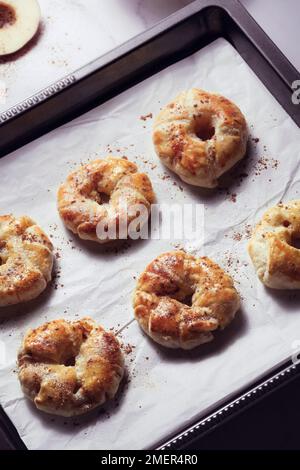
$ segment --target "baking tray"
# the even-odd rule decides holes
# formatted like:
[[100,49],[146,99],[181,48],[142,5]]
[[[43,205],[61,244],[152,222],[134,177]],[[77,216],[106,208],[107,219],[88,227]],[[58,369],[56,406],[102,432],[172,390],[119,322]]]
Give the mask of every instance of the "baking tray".
[[[5,155],[51,130],[115,96],[139,82],[170,65],[192,54],[219,37],[223,37],[230,42],[298,126],[300,127],[300,108],[292,103],[292,83],[300,78],[299,74],[264,33],[238,1],[232,0],[199,0],[174,14],[149,30],[121,46],[6,111],[0,114],[0,157]],[[232,396],[229,402],[219,404],[195,424],[174,437],[166,438],[166,442],[161,443],[159,449],[169,450],[182,449],[231,417],[291,380],[298,374],[300,366],[288,360],[271,373],[251,385],[237,396]],[[2,410],[0,416],[0,423],[11,448],[24,450],[24,446],[17,432]]]

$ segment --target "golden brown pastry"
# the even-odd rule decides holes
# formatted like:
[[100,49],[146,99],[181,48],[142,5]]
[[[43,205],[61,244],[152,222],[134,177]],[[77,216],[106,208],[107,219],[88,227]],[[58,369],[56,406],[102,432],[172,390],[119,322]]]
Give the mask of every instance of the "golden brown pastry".
[[293,246],[300,237],[300,200],[293,200],[284,204],[280,204],[267,210],[260,221],[254,229],[248,247],[249,254],[259,278],[266,286],[276,289],[300,289],[300,251],[297,247]]
[[173,348],[191,349],[201,344],[213,340],[212,332],[218,328],[223,329],[232,321],[240,305],[239,296],[230,277],[215,263],[206,257],[197,258],[182,251],[172,251],[159,256],[147,266],[145,270],[139,278],[134,297],[134,310],[135,316],[143,330],[156,342],[166,347]]
[[[136,165],[126,159],[109,157],[109,158],[96,160],[79,168],[69,175],[65,183],[58,189],[58,207],[60,215],[66,226],[73,232],[79,235],[82,239],[95,241],[99,243],[106,243],[114,239],[120,238],[118,228],[123,223],[127,229],[131,222],[135,219],[137,214],[134,210],[130,212],[130,208],[140,205],[146,210],[146,223],[150,212],[151,203],[155,200],[151,183],[147,175],[139,172]],[[99,232],[99,226],[107,228],[117,226],[116,232]],[[125,217],[123,208],[126,204],[128,209]]]
[[53,264],[53,247],[49,239],[39,226],[37,226],[33,220],[25,216],[17,218],[11,215],[0,216],[0,307],[28,301],[34,299],[46,288],[47,284],[51,279]]
[[28,332],[25,337],[18,357],[19,377],[23,392],[35,404],[38,409],[48,413],[69,417],[85,413],[101,405],[107,400],[113,398],[117,391],[124,372],[124,365],[123,358],[118,341],[114,335],[105,331],[101,326],[97,326],[91,318],[84,318],[78,321],[55,320]]
[[192,185],[209,188],[217,187],[218,178],[245,156],[247,142],[247,126],[244,116],[236,105],[221,95],[214,94],[198,89],[190,89],[179,94],[173,101],[163,108],[157,117],[154,124],[153,140],[156,152],[163,163],[184,181]]

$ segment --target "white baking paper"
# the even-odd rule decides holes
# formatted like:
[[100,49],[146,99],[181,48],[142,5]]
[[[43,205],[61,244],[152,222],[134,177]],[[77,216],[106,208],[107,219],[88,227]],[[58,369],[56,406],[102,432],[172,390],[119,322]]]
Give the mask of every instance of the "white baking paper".
[[[266,208],[280,201],[299,197],[299,130],[289,117],[229,43],[221,38],[192,56],[166,69],[90,112],[0,160],[0,213],[29,214],[50,234],[60,257],[57,261],[58,278],[39,299],[29,304],[2,310],[1,333],[1,341],[5,344],[6,359],[0,368],[0,402],[29,449],[138,449],[152,447],[164,438],[190,423],[209,409],[292,354],[294,341],[300,338],[299,295],[265,289],[257,280],[246,251],[250,229]],[[159,203],[202,203],[205,207],[204,230],[204,245],[193,247],[193,253],[210,256],[233,276],[243,299],[242,309],[230,327],[217,334],[213,342],[190,352],[174,351],[160,347],[144,336],[133,318],[132,295],[136,283],[135,278],[156,255],[173,248],[177,242],[165,240],[148,240],[132,242],[116,253],[95,244],[84,243],[64,229],[56,210],[56,190],[73,167],[97,156],[106,156],[111,151],[116,155],[125,155],[150,175]],[[26,330],[56,318],[75,319],[88,314],[107,328],[123,329],[120,339],[125,343],[129,383],[123,387],[116,400],[99,413],[76,419],[62,419],[39,412],[22,394],[15,369],[17,351]],[[155,114],[180,91],[192,87],[198,87],[223,94],[238,104],[247,118],[251,135],[249,143],[249,157],[222,183],[226,190],[204,191],[184,184],[174,175],[163,168],[154,152],[151,140],[152,118],[140,119],[150,113]]]

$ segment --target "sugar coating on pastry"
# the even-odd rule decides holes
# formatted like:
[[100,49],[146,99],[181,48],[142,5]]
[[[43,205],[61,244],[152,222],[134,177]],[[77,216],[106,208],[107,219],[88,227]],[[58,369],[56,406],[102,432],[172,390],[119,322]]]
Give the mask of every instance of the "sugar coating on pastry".
[[300,238],[300,200],[293,200],[286,203],[281,203],[274,207],[268,209],[264,214],[261,220],[254,229],[248,247],[248,251],[255,269],[259,278],[266,286],[276,289],[300,289],[300,255],[299,242],[297,248],[297,242]]
[[144,331],[156,342],[166,347],[173,348],[191,349],[213,339],[213,331],[225,328],[233,319],[240,305],[240,300],[231,278],[215,263],[206,257],[197,258],[182,251],[170,251],[159,256],[149,264],[139,278],[134,296],[134,311],[135,317]]
[[89,318],[84,318],[78,321],[54,320],[28,332],[25,337],[18,356],[19,379],[24,393],[35,405],[39,410],[53,414],[69,417],[85,413],[101,405],[115,396],[124,372],[124,362],[119,343],[116,337],[111,333],[106,331]]
[[[125,225],[126,231],[136,216],[135,208],[141,206],[145,214],[144,223],[146,223],[150,213],[151,205],[154,201],[154,195],[150,179],[146,174],[138,172],[137,166],[133,163],[124,158],[109,157],[104,159],[98,159],[80,167],[69,175],[58,191],[58,208],[61,218],[68,229],[77,234],[82,239],[95,241],[99,243],[107,243],[114,239],[122,238],[118,231],[120,226]],[[100,235],[99,227],[104,227],[108,230]],[[110,233],[108,228],[116,226],[117,230]]]
[[209,93],[203,90],[194,88],[181,93],[171,102],[162,109],[154,122],[153,141],[156,152],[163,164],[178,175],[184,182],[200,187],[213,188],[218,185],[218,178],[243,158],[246,152],[248,135],[246,121],[240,109],[232,102],[221,95]]
[[26,216],[16,218],[12,215],[0,216],[0,307],[16,304],[32,300],[42,293],[51,279],[53,264],[53,246],[49,239],[42,229],[30,218]]

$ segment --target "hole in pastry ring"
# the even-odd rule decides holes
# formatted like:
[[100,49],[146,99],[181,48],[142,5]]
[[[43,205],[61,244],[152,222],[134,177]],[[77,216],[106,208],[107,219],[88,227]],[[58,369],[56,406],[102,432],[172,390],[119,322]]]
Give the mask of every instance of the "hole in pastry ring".
[[[99,223],[103,227],[113,227],[115,223],[118,228],[121,224],[123,218],[126,229],[137,215],[135,211],[130,212],[130,209],[142,204],[148,218],[151,205],[154,200],[154,195],[150,180],[146,174],[139,173],[135,164],[123,158],[110,157],[105,159],[99,159],[79,168],[68,176],[66,181],[58,190],[58,209],[61,217],[67,227],[82,239],[95,241],[99,243],[106,243],[118,237],[118,229],[111,238],[108,232],[99,237]],[[125,218],[121,208],[125,203],[129,209]]]
[[197,258],[182,251],[172,251],[159,256],[149,264],[138,280],[137,286],[134,297],[134,309],[135,317],[144,331],[156,342],[166,347],[173,348],[191,349],[214,338],[212,332],[218,328],[222,329],[232,321],[240,305],[239,296],[230,277],[215,263],[206,257]]
[[11,305],[32,300],[38,296],[46,288],[47,284],[51,279],[53,264],[53,248],[52,244],[46,235],[39,226],[37,226],[33,220],[25,216],[16,218],[12,215],[0,216],[0,307]]
[[284,204],[280,204],[267,210],[264,214],[261,220],[254,229],[248,247],[248,251],[255,269],[259,278],[266,286],[276,289],[300,289],[300,255],[299,242],[300,236],[300,200],[293,200]]
[[196,186],[212,188],[217,186],[219,177],[243,158],[246,152],[248,132],[245,119],[239,108],[231,101],[220,95],[214,94],[198,89],[191,89],[181,93],[170,103],[161,110],[156,119],[154,124],[153,141],[156,152],[163,163],[180,177],[185,182]]
[[107,332],[90,318],[84,318],[78,321],[54,320],[28,332],[25,337],[18,358],[19,378],[23,392],[35,404],[38,409],[48,413],[69,417],[85,413],[101,405],[107,400],[113,398],[117,391],[124,372],[124,365],[123,358],[118,341],[113,334]]

